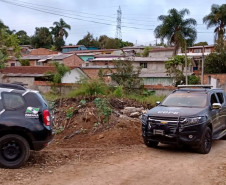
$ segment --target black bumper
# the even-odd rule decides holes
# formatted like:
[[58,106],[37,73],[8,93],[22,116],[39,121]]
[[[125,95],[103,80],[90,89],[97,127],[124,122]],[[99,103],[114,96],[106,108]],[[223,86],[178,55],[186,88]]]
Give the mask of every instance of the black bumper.
[[192,125],[192,126],[185,127],[181,127],[177,129],[176,129],[175,133],[171,133],[166,131],[164,131],[164,134],[154,134],[153,130],[156,129],[158,129],[158,127],[155,127],[151,129],[148,129],[148,126],[143,124],[142,125],[142,135],[146,140],[162,142],[162,143],[173,144],[179,144],[177,145],[184,144],[194,146],[196,146],[200,144],[203,131],[206,126],[205,124]]
[[52,134],[47,138],[45,139],[47,140],[39,141],[32,141],[33,148],[32,149],[37,151],[41,150],[50,144],[53,140],[54,134]]

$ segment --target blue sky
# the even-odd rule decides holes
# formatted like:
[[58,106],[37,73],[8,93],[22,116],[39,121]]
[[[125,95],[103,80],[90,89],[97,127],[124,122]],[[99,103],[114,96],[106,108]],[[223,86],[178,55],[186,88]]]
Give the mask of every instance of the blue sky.
[[[34,34],[35,27],[51,27],[53,22],[63,18],[67,23],[71,25],[71,29],[69,32],[69,36],[66,40],[67,45],[70,43],[75,44],[88,32],[92,33],[95,38],[105,34],[110,37],[115,37],[116,31],[116,20],[118,7],[120,6],[122,11],[122,27],[122,39],[132,42],[138,45],[147,45],[156,43],[153,31],[158,24],[162,23],[156,19],[160,15],[167,15],[168,10],[172,8],[179,10],[186,8],[190,10],[190,15],[186,16],[196,19],[198,24],[196,27],[198,33],[196,42],[206,41],[210,44],[213,44],[213,29],[207,29],[205,24],[203,24],[202,19],[205,15],[209,14],[211,6],[213,3],[221,5],[226,3],[226,0],[201,0],[197,1],[179,0],[101,0],[39,0],[34,1],[30,0],[0,0],[0,5],[1,9],[0,14],[0,19],[12,29],[18,30],[25,30],[30,36]],[[139,29],[128,28],[130,27],[135,27]],[[4,2],[9,2],[14,4],[9,4]],[[51,15],[45,12],[51,12]],[[27,8],[20,6],[26,6]]]

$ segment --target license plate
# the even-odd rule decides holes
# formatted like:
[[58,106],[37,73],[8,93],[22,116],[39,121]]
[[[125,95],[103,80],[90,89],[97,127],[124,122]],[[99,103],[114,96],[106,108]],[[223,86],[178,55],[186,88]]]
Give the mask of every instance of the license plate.
[[164,130],[162,130],[154,129],[153,132],[154,135],[164,135]]

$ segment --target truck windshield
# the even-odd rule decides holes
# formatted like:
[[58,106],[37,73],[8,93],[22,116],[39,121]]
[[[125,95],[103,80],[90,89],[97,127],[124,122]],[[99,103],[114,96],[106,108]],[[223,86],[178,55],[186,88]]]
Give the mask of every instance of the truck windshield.
[[181,92],[179,93],[175,93],[171,94],[163,101],[161,105],[165,106],[182,107],[202,107],[206,106],[207,102],[207,94],[201,93],[195,93]]

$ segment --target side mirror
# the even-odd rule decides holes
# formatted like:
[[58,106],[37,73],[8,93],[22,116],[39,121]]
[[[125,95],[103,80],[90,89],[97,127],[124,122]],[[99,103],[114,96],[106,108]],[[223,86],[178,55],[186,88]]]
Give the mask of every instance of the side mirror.
[[161,102],[160,101],[156,101],[156,106],[158,106]]
[[212,109],[221,109],[222,107],[223,106],[219,103],[213,103],[212,105]]

